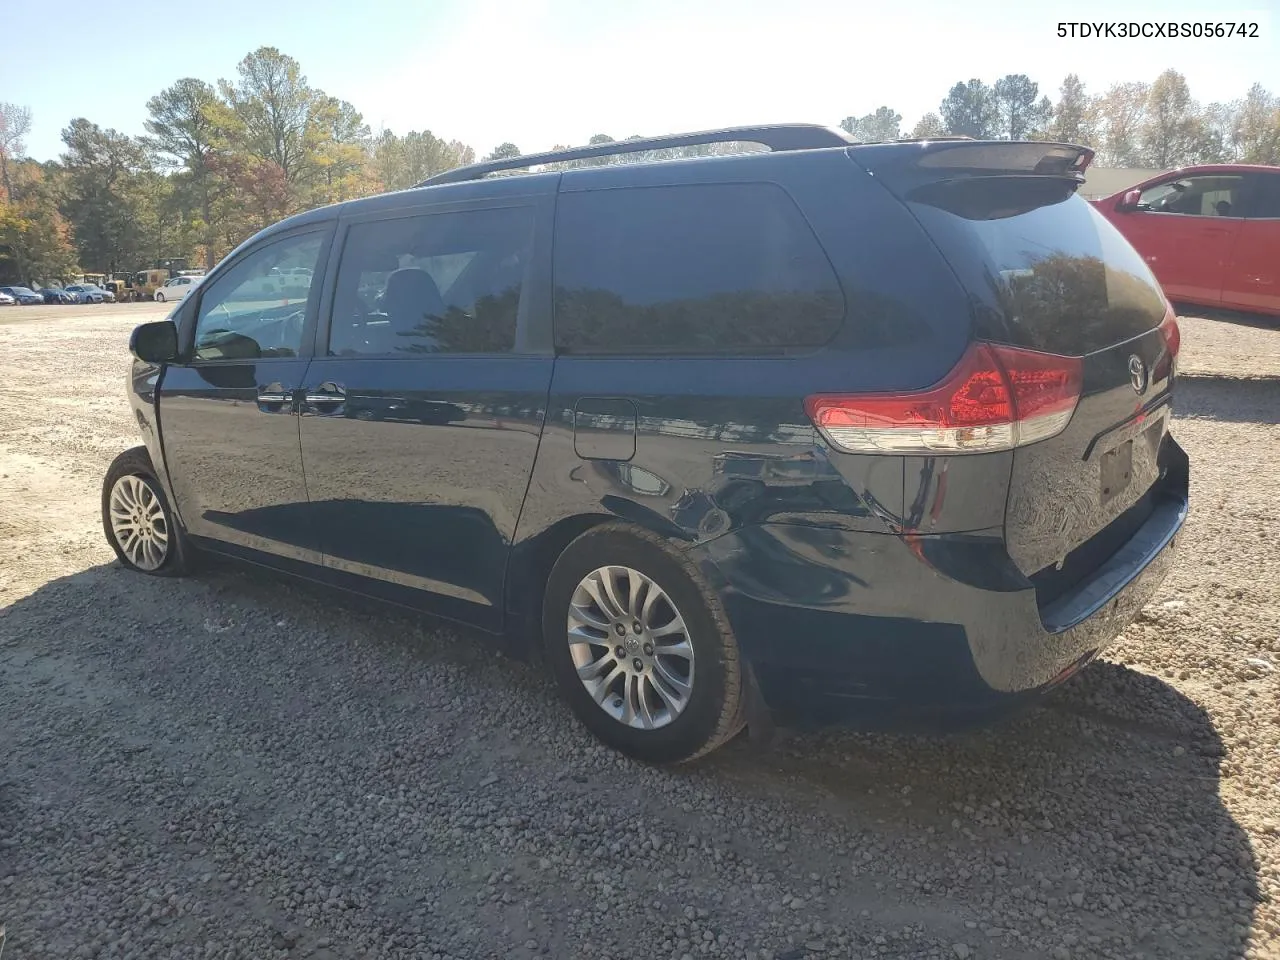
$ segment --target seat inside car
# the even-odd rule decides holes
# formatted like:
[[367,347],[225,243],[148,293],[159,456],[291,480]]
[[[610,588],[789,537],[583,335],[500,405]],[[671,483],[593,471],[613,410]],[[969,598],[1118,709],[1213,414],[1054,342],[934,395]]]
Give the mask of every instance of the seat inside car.
[[403,268],[389,274],[382,300],[382,307],[387,316],[387,323],[364,327],[369,346],[377,348],[380,352],[395,353],[397,345],[405,343],[402,336],[413,333],[418,343],[431,338],[423,327],[428,319],[443,317],[446,307],[436,283],[428,272],[419,268]]

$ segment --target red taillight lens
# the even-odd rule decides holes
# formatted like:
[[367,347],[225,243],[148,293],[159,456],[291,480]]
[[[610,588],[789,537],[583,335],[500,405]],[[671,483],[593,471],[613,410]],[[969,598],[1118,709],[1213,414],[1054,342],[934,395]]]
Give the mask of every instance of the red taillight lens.
[[1170,358],[1176,359],[1180,349],[1180,330],[1176,315],[1171,306],[1167,309],[1165,317],[1161,324],[1160,329]]
[[1159,329],[1165,348],[1164,352],[1157,360],[1152,371],[1152,381],[1157,382],[1171,380],[1176,370],[1176,362],[1180,347],[1180,331],[1176,316],[1171,305],[1166,308],[1165,317],[1161,323]]
[[1081,359],[975,342],[943,381],[925,390],[893,394],[819,395],[806,398],[806,412],[826,438],[839,450],[857,453],[958,453],[1002,451],[1054,436],[1066,427],[1078,402],[1082,380]]

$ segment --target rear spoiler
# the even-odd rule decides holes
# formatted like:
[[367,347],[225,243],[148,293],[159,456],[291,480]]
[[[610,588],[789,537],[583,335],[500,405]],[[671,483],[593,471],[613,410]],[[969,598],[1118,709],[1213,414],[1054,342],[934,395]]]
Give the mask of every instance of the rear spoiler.
[[857,145],[848,148],[848,154],[854,161],[897,193],[902,194],[916,187],[944,181],[989,177],[1048,178],[1084,183],[1084,172],[1096,154],[1091,148],[1067,143],[1023,141],[927,140],[926,141]]

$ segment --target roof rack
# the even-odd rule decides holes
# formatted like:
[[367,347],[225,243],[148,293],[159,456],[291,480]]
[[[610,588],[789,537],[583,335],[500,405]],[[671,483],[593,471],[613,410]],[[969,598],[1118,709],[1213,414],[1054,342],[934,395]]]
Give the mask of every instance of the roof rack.
[[852,145],[857,142],[838,130],[808,123],[724,128],[719,130],[611,142],[566,150],[524,155],[512,158],[481,162],[443,172],[418,183],[418,187],[447,183],[477,180],[493,172],[522,168],[549,163],[714,143],[748,142],[759,143],[776,152]]
[[963,135],[943,135],[931,137],[903,137],[880,140],[855,141],[855,145],[862,146],[867,146],[885,144],[896,144],[927,143],[947,141],[975,141],[974,137]]
[[896,138],[893,140],[880,142],[905,143],[933,142],[946,141],[975,141],[976,138],[966,135],[940,135],[942,136],[926,137]]

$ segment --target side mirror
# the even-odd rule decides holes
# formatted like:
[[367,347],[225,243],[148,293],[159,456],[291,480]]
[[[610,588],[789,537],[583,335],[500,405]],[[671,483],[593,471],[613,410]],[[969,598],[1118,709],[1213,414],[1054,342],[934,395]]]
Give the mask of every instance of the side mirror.
[[171,362],[178,358],[178,334],[176,325],[170,319],[138,325],[131,334],[129,345],[130,352],[138,359],[144,362],[156,364]]
[[1119,212],[1130,212],[1138,209],[1139,203],[1141,196],[1141,190],[1135,188],[1124,193],[1121,199],[1117,204],[1115,209]]

